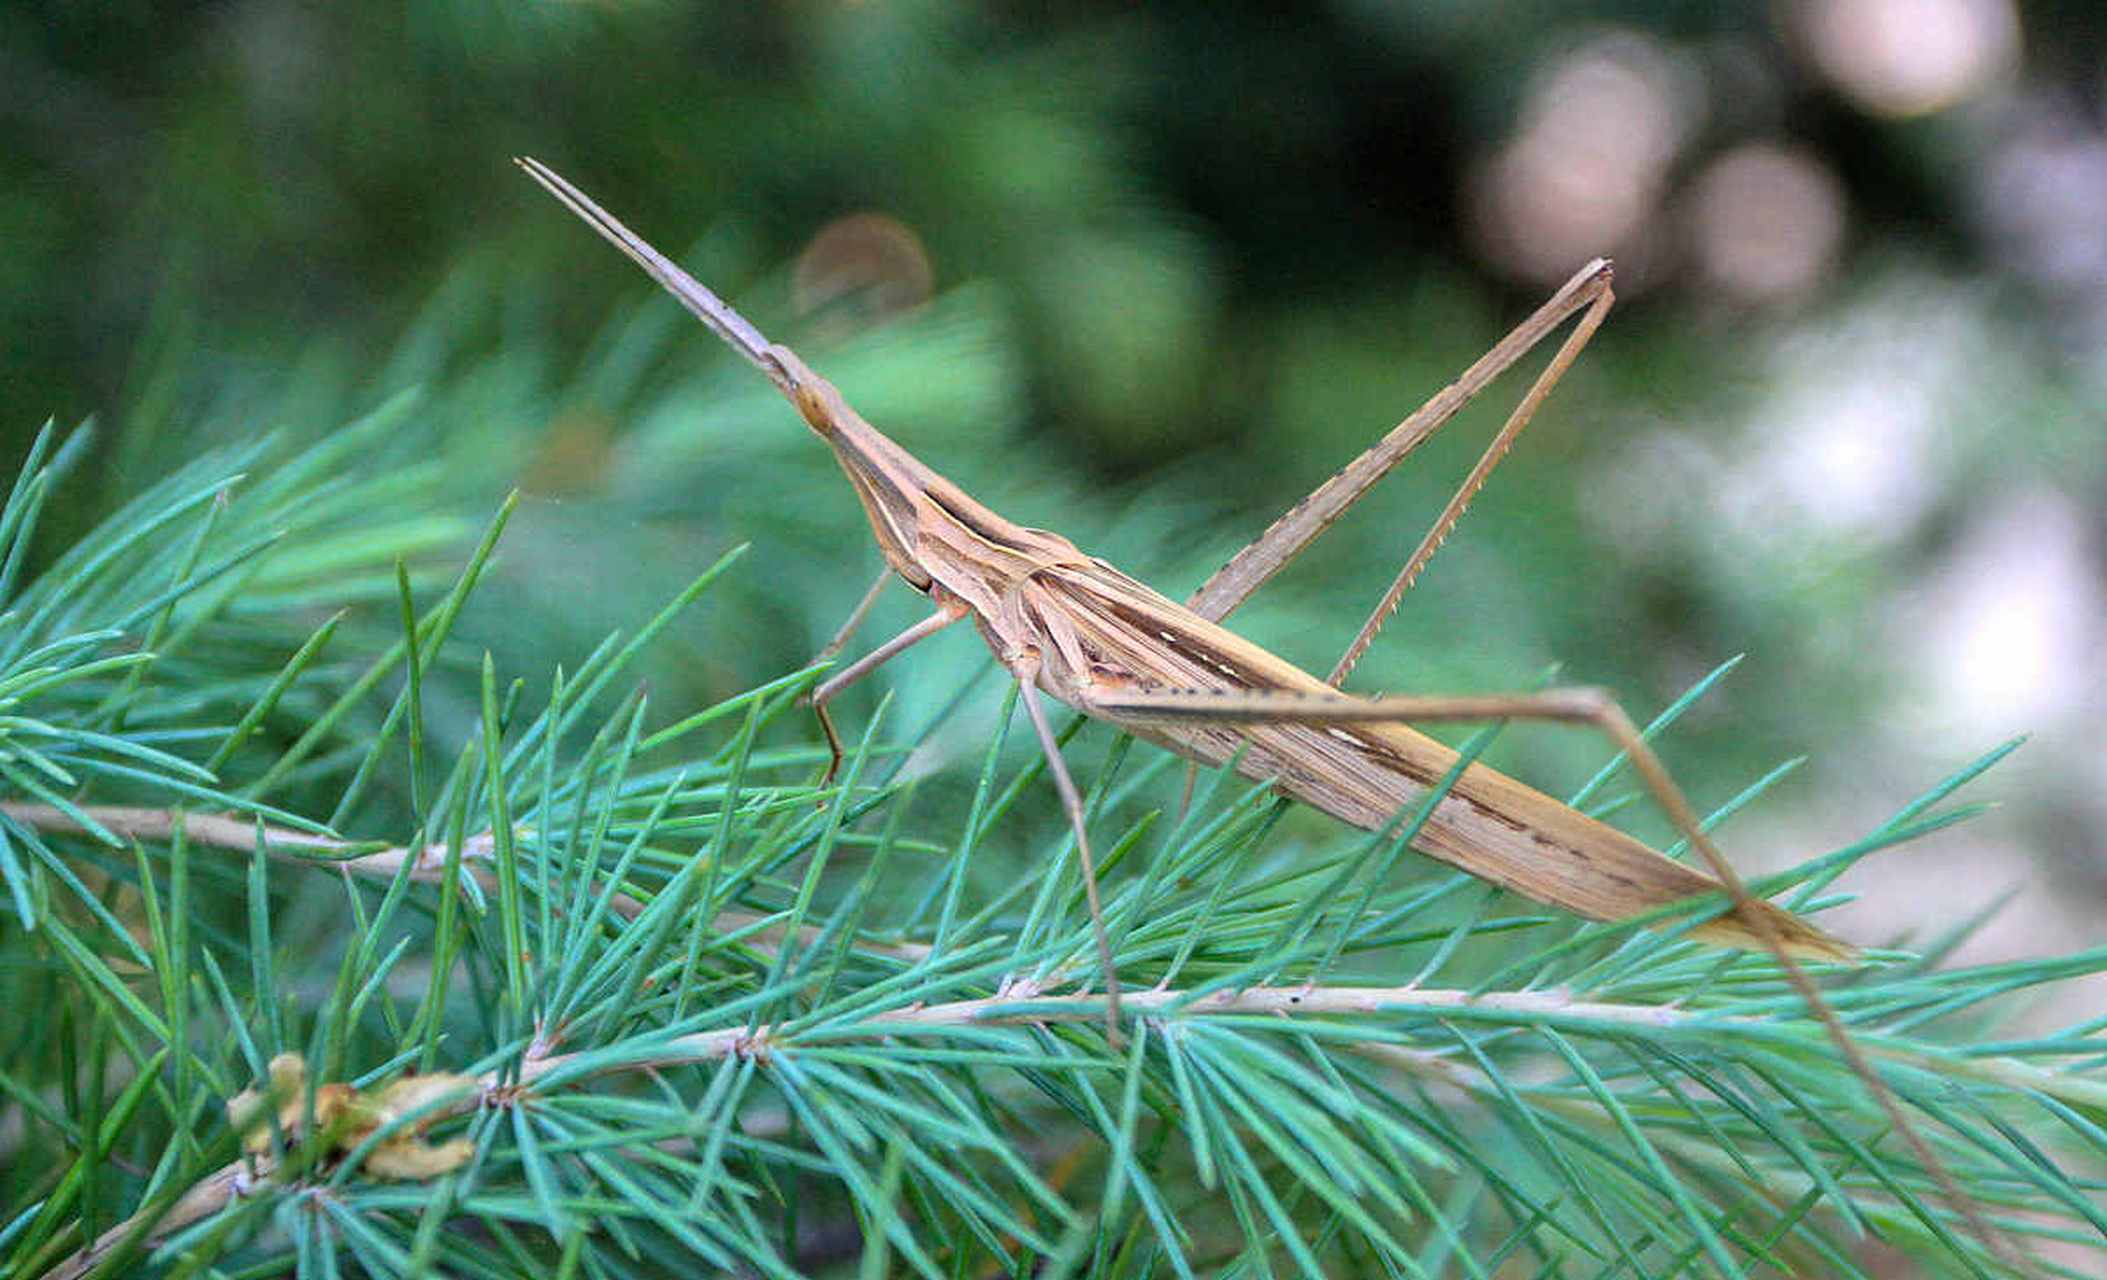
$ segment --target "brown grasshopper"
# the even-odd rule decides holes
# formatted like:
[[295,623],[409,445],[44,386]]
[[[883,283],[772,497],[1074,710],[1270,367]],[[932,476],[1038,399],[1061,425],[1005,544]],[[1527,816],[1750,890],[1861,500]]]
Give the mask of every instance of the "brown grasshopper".
[[[1595,330],[1612,301],[1610,264],[1593,262],[1465,374],[1289,512],[1180,605],[1053,533],[1012,523],[983,506],[861,418],[835,388],[550,169],[524,158],[521,167],[630,257],[781,389],[838,459],[863,506],[888,569],[934,601],[935,612],[822,682],[811,697],[838,759],[839,741],[825,707],[835,695],[910,646],[967,617],[1028,694],[1023,698],[1074,830],[1094,915],[1098,900],[1080,800],[1033,688],[1205,765],[1222,765],[1242,749],[1239,770],[1361,829],[1380,830],[1441,780],[1458,760],[1456,751],[1405,726],[1407,721],[1537,718],[1595,723],[1626,753],[1692,846],[1718,858],[1675,784],[1613,700],[1591,688],[1475,697],[1350,698],[1337,688],[1511,443]],[[1218,623],[1483,387],[1577,311],[1585,314],[1415,552],[1327,680],[1319,680]],[[1725,888],[1736,908],[1690,931],[1708,942],[1848,960],[1853,949],[1788,912],[1746,895],[1721,857],[1717,880],[1492,769],[1473,764],[1421,829],[1422,852],[1531,899],[1598,921],[1617,921]],[[1099,927],[1107,999],[1117,1008],[1117,979]],[[853,617],[829,649],[841,645],[861,617]]]
[[[1709,876],[1480,763],[1464,769],[1419,832],[1416,849],[1521,896],[1600,922],[1627,919],[1723,890],[1732,907],[1688,930],[1710,944],[1768,951],[1948,1199],[1992,1252],[2026,1269],[1958,1187],[1801,965],[1801,958],[1851,962],[1855,948],[1753,894],[1704,831],[1678,785],[1613,698],[1593,687],[1477,696],[1351,697],[1338,688],[1540,405],[1600,325],[1613,301],[1611,264],[1591,262],[1463,374],[1277,521],[1180,605],[1051,532],[1017,525],[989,510],[860,417],[836,388],[556,173],[529,157],[517,161],[526,172],[647,272],[696,317],[773,382],[837,458],[863,507],[887,568],[824,652],[845,644],[891,573],[931,599],[935,611],[822,682],[811,696],[837,765],[841,746],[825,704],[845,688],[914,644],[968,617],[1016,682],[1073,831],[1105,987],[1109,1038],[1120,1042],[1120,987],[1103,920],[1083,806],[1036,690],[1206,766],[1235,761],[1239,772],[1363,829],[1380,830],[1449,775],[1459,753],[1407,727],[1407,722],[1527,719],[1592,724],[1628,757],[1651,795],[1712,872]],[[1221,626],[1221,621],[1489,383],[1577,313],[1580,318],[1400,571],[1328,677],[1322,681]]]

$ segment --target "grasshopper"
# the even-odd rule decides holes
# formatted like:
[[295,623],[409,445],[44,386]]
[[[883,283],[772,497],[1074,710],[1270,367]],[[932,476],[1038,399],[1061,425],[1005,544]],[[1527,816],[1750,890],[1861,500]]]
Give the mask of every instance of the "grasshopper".
[[[1378,831],[1450,773],[1458,754],[1405,722],[1544,718],[1595,724],[1627,755],[1683,835],[1713,863],[1715,879],[1482,764],[1465,769],[1423,827],[1416,847],[1433,857],[1527,898],[1597,921],[1616,921],[1724,890],[1734,908],[1690,929],[1705,942],[1832,960],[1852,959],[1853,949],[1790,913],[1750,896],[1703,832],[1680,790],[1615,702],[1593,688],[1473,697],[1348,697],[1338,687],[1492,470],[1595,330],[1613,300],[1610,263],[1593,261],[1470,369],[1237,554],[1182,606],[1053,533],[1016,524],[992,512],[863,419],[831,384],[545,165],[522,158],[525,171],[631,258],[780,389],[838,460],[863,507],[886,565],[879,586],[895,574],[934,603],[933,613],[821,682],[811,697],[837,761],[841,750],[827,702],[913,644],[969,617],[1017,683],[1074,833],[1094,921],[1102,920],[1083,809],[1036,690],[1209,767],[1237,759],[1239,771],[1359,828]],[[1220,626],[1232,611],[1485,386],[1576,313],[1582,317],[1413,554],[1325,681]],[[1100,921],[1096,931],[1108,1003],[1117,1015],[1118,983]],[[877,591],[875,586],[826,651],[844,645]]]
[[[1463,770],[1419,831],[1416,849],[1526,898],[1596,921],[1619,921],[1723,892],[1730,908],[1690,925],[1688,935],[1717,946],[1768,951],[1948,1200],[1988,1249],[2024,1273],[2031,1271],[1955,1183],[1800,962],[1857,960],[1854,947],[1752,893],[1708,835],[1673,777],[1611,695],[1591,687],[1489,695],[1352,697],[1339,687],[1494,469],[1597,329],[1614,300],[1610,262],[1594,260],[1459,377],[1279,519],[1180,605],[1054,533],[1014,524],[988,509],[859,416],[835,387],[547,166],[521,156],[524,171],[630,258],[779,389],[836,457],[863,507],[886,567],[822,656],[842,648],[893,574],[930,599],[934,611],[817,685],[811,699],[837,766],[841,742],[826,708],[832,697],[916,643],[969,617],[1016,683],[1074,835],[1105,991],[1108,1039],[1120,1044],[1120,987],[1103,917],[1083,805],[1038,694],[1042,693],[1205,766],[1227,765],[1360,829],[1381,830],[1450,775],[1459,753],[1409,727],[1409,722],[1539,720],[1593,725],[1635,768],[1647,790],[1712,874],[1706,874],[1480,763]],[[1420,542],[1324,681],[1222,627],[1228,615],[1487,385],[1577,314],[1579,319]]]

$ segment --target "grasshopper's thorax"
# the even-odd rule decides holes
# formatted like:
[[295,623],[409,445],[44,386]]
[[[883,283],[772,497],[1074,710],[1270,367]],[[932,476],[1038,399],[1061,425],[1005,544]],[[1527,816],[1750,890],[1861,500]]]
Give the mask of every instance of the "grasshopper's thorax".
[[832,449],[863,506],[875,538],[889,565],[918,590],[957,599],[978,616],[984,628],[1011,645],[1031,642],[1018,602],[1020,589],[1035,574],[1051,567],[1091,562],[1073,543],[1052,533],[1015,524],[982,505],[863,419],[833,386],[784,346],[770,351],[791,379],[793,401],[811,428]]

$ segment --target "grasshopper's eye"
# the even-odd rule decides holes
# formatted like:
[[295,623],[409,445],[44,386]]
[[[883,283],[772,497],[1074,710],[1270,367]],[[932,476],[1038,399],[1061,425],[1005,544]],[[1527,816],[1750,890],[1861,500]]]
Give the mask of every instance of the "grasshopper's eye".
[[832,419],[825,400],[810,382],[799,381],[792,386],[796,404],[801,414],[814,429],[823,435],[832,434]]
[[790,367],[791,381],[790,393],[800,414],[818,435],[829,439],[836,435],[840,403],[839,393],[827,382],[804,367]]

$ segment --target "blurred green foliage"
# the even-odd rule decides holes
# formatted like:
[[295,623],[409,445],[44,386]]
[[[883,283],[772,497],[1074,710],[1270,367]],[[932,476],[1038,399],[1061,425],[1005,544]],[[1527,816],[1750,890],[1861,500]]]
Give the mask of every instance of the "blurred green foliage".
[[[0,371],[14,453],[45,416],[100,418],[99,456],[58,521],[76,528],[201,446],[280,426],[314,434],[413,384],[425,390],[413,428],[451,475],[454,511],[477,514],[515,483],[530,492],[482,609],[463,629],[522,668],[575,656],[613,620],[640,616],[730,543],[757,548],[654,676],[667,714],[793,668],[830,632],[876,564],[829,461],[763,387],[511,169],[517,151],[553,164],[834,375],[870,417],[1013,519],[1055,527],[1175,595],[1461,368],[1548,290],[1502,263],[1467,218],[1473,174],[1518,131],[1550,66],[1593,40],[1620,40],[1678,68],[1674,153],[1622,307],[1361,670],[1361,688],[1487,690],[1533,682],[1553,662],[1648,709],[1727,654],[1754,653],[1711,716],[1693,716],[1674,750],[1710,793],[1826,739],[1864,747],[1860,723],[1908,685],[1886,665],[1883,607],[1954,544],[1980,492],[2043,482],[2090,502],[2107,487],[2060,353],[2072,334],[1972,208],[2008,104],[2084,85],[2073,51],[2107,33],[2098,9],[2068,2],[2017,8],[2026,58],[1973,108],[1882,121],[1812,67],[1791,7],[1678,4],[957,5],[936,0],[706,5],[406,0],[401,6],[25,3],[0,14]],[[1779,346],[1882,293],[1897,272],[1973,288],[1976,434],[1939,442],[1935,497],[1901,538],[1782,531],[1760,507],[1745,522],[1780,539],[1735,540],[1709,500],[1751,438],[1735,431],[1788,373]],[[1680,193],[1709,158],[1754,139],[1795,146],[1835,181],[1848,214],[1840,255],[1811,289],[1763,306],[1725,299],[1678,244]],[[1447,433],[1238,618],[1244,630],[1310,667],[1329,661],[1520,387]],[[947,635],[893,677],[911,707],[934,708],[975,641]],[[1554,788],[1598,748],[1557,734],[1510,734],[1500,747]],[[1661,437],[1698,450],[1663,486],[1629,477]],[[866,211],[890,220],[830,265],[821,232]],[[1927,753],[1948,765],[2018,727],[1966,724]],[[934,301],[901,316],[875,287],[927,270]],[[1611,518],[1636,488],[1649,512],[1636,542]],[[895,592],[870,634],[916,615]]]

